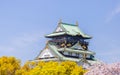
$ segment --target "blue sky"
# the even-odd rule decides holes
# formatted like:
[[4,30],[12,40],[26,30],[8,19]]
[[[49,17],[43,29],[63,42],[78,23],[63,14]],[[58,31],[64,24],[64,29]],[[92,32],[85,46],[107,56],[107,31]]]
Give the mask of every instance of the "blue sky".
[[0,0],[0,56],[14,56],[18,58],[23,62],[34,59],[44,47],[46,43],[47,38],[44,38],[44,35],[52,32],[56,27],[59,20],[61,18],[63,22],[75,24],[76,20],[77,21],[79,22],[79,26],[82,31],[92,36],[93,38],[90,42],[89,49],[95,52],[96,52],[96,57],[101,60],[107,63],[111,63],[120,61],[120,33],[120,5],[120,0],[70,0]]

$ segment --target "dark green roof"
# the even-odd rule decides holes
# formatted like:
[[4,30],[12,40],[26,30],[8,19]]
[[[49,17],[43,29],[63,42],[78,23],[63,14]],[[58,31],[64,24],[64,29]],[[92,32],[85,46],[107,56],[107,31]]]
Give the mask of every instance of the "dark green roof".
[[45,36],[45,37],[49,37],[47,38],[51,37],[63,35],[68,34],[66,35],[77,36],[75,35],[82,36],[84,38],[88,38],[88,39],[92,37],[84,33],[79,29],[78,25],[71,24],[65,23],[59,23],[57,29],[58,27],[62,29],[62,31],[57,32],[55,31],[52,33]]
[[46,37],[50,37],[63,35],[67,33],[64,32],[61,32],[57,33],[53,33],[46,35]]
[[65,48],[60,48],[62,49],[58,49],[58,51],[63,51],[68,52],[77,53],[84,54],[95,55],[95,53],[91,51],[83,50],[79,50],[68,48],[63,49]]
[[[37,59],[38,58],[39,58],[38,56],[35,60],[36,61],[45,61],[54,60],[58,60],[59,59],[60,60],[67,60],[72,61],[79,62],[83,59],[81,58],[72,58],[66,57],[59,52],[59,51],[63,51],[66,52],[64,51],[75,53],[77,53],[84,54],[82,53],[87,54],[94,55],[96,53],[89,51],[75,50],[68,48],[65,49],[63,48],[58,49],[55,45],[48,43],[47,45],[50,50],[52,50],[53,53],[54,51],[55,56],[56,54],[58,59],[53,59],[49,58],[51,59],[39,59],[41,60]],[[97,63],[99,61],[95,60],[86,60],[88,61],[92,64],[93,63]]]

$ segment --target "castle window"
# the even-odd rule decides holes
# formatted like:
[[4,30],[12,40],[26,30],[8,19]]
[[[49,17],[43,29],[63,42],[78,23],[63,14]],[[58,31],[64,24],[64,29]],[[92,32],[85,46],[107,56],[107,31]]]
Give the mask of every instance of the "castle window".
[[72,56],[72,52],[68,52],[69,55]]
[[76,56],[79,57],[79,53],[76,53]]

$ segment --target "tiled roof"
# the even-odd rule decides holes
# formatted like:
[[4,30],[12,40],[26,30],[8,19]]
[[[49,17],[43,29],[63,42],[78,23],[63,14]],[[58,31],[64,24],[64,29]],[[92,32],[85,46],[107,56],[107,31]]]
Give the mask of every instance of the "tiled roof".
[[77,36],[82,36],[84,38],[89,38],[87,39],[91,38],[92,38],[92,37],[84,33],[79,29],[78,25],[69,24],[65,23],[60,23],[59,22],[58,27],[60,27],[62,31],[56,32],[56,31],[50,34],[46,35],[46,37],[51,37],[63,35],[67,34],[68,35],[75,36],[79,35]]

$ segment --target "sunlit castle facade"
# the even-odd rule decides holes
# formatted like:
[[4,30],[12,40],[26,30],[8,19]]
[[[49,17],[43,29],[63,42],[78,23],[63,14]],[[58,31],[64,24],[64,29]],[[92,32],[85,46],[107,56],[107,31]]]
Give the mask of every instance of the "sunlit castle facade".
[[88,46],[89,44],[88,39],[89,41],[92,37],[82,32],[79,28],[78,23],[74,24],[72,24],[64,23],[60,21],[57,26],[55,30],[55,31],[52,32],[52,33],[45,36],[47,38],[49,38],[49,40],[48,40],[44,49],[40,51],[39,55],[36,57],[34,61],[74,61],[78,63],[78,64],[82,64],[86,63],[90,65],[95,64],[93,63],[97,63],[99,62],[95,59],[94,54],[95,56],[95,52],[89,50]]

